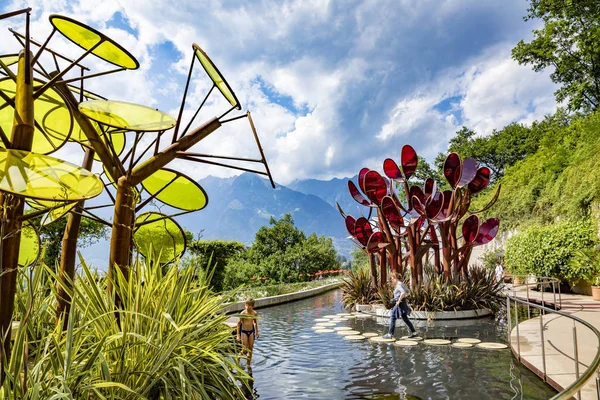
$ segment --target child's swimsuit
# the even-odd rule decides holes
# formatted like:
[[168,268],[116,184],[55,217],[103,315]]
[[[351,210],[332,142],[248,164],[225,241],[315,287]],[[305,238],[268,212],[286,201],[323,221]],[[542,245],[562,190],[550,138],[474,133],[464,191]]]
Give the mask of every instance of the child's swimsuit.
[[246,334],[249,339],[250,335],[254,335],[255,331],[254,327],[253,326],[251,330],[247,330],[241,329],[241,332]]

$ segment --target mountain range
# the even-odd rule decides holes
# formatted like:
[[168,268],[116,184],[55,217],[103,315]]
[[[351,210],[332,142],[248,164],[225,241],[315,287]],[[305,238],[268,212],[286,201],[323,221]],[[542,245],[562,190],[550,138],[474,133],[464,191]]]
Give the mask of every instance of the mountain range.
[[208,177],[197,181],[208,193],[209,202],[205,209],[179,220],[182,225],[193,233],[202,232],[202,239],[213,239],[236,240],[250,245],[259,228],[269,224],[270,217],[277,219],[290,212],[297,227],[304,231],[307,236],[314,233],[331,237],[339,254],[348,257],[352,249],[352,244],[347,238],[348,234],[345,228],[344,222],[335,205],[336,200],[346,212],[356,210],[357,205],[348,192],[347,179],[334,179],[327,181],[311,179],[294,181],[287,186],[277,184],[275,190],[270,186],[269,181],[253,174],[245,173],[238,176],[227,178]]

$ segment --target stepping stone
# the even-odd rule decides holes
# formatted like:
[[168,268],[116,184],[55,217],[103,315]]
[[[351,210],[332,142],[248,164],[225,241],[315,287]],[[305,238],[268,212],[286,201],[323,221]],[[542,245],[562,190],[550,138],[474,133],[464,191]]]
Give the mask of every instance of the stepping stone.
[[332,329],[318,329],[313,332],[317,333],[331,333],[336,332]]
[[478,347],[486,349],[505,349],[509,347],[505,344],[492,342],[483,342],[476,345],[478,346]]
[[335,323],[327,322],[318,322],[320,323],[316,323],[315,326],[328,327],[332,327],[336,325]]
[[343,317],[352,315],[349,313],[338,313],[337,316]]
[[343,337],[345,338],[343,339],[352,340],[365,340],[366,338],[365,336],[361,335],[348,335]]
[[317,318],[315,319],[314,320],[314,321],[319,322],[327,322],[331,320],[328,318]]
[[401,340],[418,341],[422,341],[423,339],[422,337],[418,336],[411,338],[410,338],[407,336],[403,336],[402,335]]
[[372,332],[369,332],[361,334],[367,338],[376,337],[376,336],[380,336],[380,334]]
[[334,318],[337,316],[335,315],[325,315],[320,318]]
[[451,344],[451,341],[446,339],[425,339],[423,342],[423,343],[431,345],[446,345]]
[[332,329],[335,329],[333,330],[340,331],[349,331],[354,329],[350,327],[336,327]]
[[454,342],[456,343],[452,343],[452,347],[461,348],[469,348],[473,347],[473,344],[469,343],[461,342]]
[[355,330],[351,330],[349,331],[337,331],[336,333],[339,335],[346,336],[359,335],[362,333],[360,332]]
[[481,342],[481,340],[474,338],[461,338],[457,339],[458,344],[459,343],[476,344],[482,343]]
[[402,347],[406,347],[417,346],[418,344],[418,342],[413,340],[398,340],[393,344],[396,346]]
[[371,341],[381,343],[394,343],[396,340],[392,338],[388,339],[384,338],[381,336],[376,336],[370,338]]

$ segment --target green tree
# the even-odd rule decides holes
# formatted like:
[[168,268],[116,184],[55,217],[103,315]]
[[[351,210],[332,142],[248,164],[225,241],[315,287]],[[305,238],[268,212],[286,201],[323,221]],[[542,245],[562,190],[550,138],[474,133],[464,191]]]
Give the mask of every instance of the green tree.
[[531,42],[520,41],[512,51],[512,57],[521,64],[532,65],[536,72],[549,67],[554,68],[550,78],[561,87],[554,93],[558,102],[568,101],[568,109],[588,111],[597,109],[600,101],[600,3],[596,0],[532,0],[525,20],[540,19],[545,23],[541,29],[533,30],[534,38]]
[[[61,218],[50,224],[42,226],[39,231],[41,245],[45,246],[44,263],[52,267],[58,263],[60,259],[62,246],[62,240],[65,228],[67,222],[67,218]],[[109,228],[105,225],[89,218],[83,217],[82,220],[78,240],[78,246],[83,247],[87,247],[96,243],[102,239],[106,239]],[[41,216],[31,220],[34,226],[40,226]]]
[[213,276],[210,282],[215,291],[223,291],[226,287],[225,282],[226,266],[231,262],[242,258],[245,254],[247,249],[243,243],[235,241],[211,240],[195,240],[188,243],[188,248],[193,257],[192,262],[199,268],[206,270],[207,267],[213,268]]
[[284,215],[281,219],[277,220],[271,217],[269,222],[270,226],[262,226],[255,235],[255,239],[249,253],[249,257],[250,261],[259,264],[264,259],[273,254],[278,253],[284,254],[287,250],[297,244],[305,241],[306,237],[304,233],[294,225],[293,217],[289,213]]

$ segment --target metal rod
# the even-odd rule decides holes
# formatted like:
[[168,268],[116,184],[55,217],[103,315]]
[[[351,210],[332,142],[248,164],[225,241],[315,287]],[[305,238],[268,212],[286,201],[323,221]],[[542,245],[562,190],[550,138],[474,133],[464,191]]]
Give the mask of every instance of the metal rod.
[[553,300],[553,304],[555,311],[557,306],[556,301],[556,294],[555,283],[556,282],[552,281]]
[[0,66],[9,77],[14,81],[16,81],[16,76],[2,60],[0,60]]
[[254,159],[238,157],[228,156],[223,156],[204,154],[200,153],[188,152],[178,152],[178,155],[183,155],[187,156],[196,157],[213,158],[224,159],[240,161],[254,162],[258,163],[262,163],[264,161],[261,159]]
[[220,116],[218,118],[219,120],[228,114],[232,111],[237,108],[237,106],[233,106],[224,113]]
[[31,67],[30,36],[30,13],[29,10],[26,14],[26,26],[25,30],[26,34],[25,43],[25,63],[27,67],[27,72],[25,76],[25,84],[31,84],[31,75],[29,71]]
[[177,139],[179,129],[186,100],[187,94],[192,73],[195,60],[195,55],[192,55],[192,62],[191,62],[187,78],[183,96],[179,111],[175,128],[172,139],[173,144]]
[[530,285],[526,284],[527,298],[527,307],[528,319],[531,319],[530,308],[529,288],[529,286]]
[[6,135],[4,131],[0,125],[0,138],[6,149],[11,148],[11,143],[9,139]]
[[[53,28],[51,32],[44,43],[40,46],[36,54],[32,60],[31,62],[33,66],[34,63],[35,64],[43,52],[47,45],[50,40],[56,31],[56,29],[53,25]],[[30,35],[26,34],[27,38]]]
[[519,320],[517,304],[515,301],[515,325],[517,337],[517,349],[518,357],[519,361],[521,359],[520,354],[520,343],[519,324]]
[[152,223],[163,220],[168,218],[172,218],[183,215],[188,214],[192,212],[194,212],[197,210],[194,210],[190,211],[182,211],[182,212],[170,215],[169,216],[165,215],[161,217],[155,219],[151,219],[144,222],[138,223],[136,225],[136,229],[142,226],[147,224]]
[[90,210],[103,208],[110,207],[114,206],[114,204],[105,204],[107,205],[103,205],[91,206],[85,207],[85,209]]
[[[542,306],[545,307],[544,296],[544,286],[542,283],[541,290],[541,298]],[[542,308],[542,313],[544,313],[544,311]],[[542,279],[544,279],[543,277]]]
[[184,130],[182,132],[179,138],[184,136],[187,132],[201,109],[216,86],[214,83],[211,88],[203,100],[191,119]]
[[27,9],[23,9],[7,13],[1,14],[0,15],[0,20],[8,18],[25,13],[29,13],[32,9],[33,8],[25,8]]
[[543,328],[543,313],[540,312],[539,318],[540,320],[540,336],[541,340],[542,356],[543,369],[544,377],[544,381],[547,381],[546,376],[546,368],[545,347],[545,342]]
[[110,74],[123,71],[127,69],[123,67],[120,68],[118,68],[111,70],[97,73],[78,77],[58,81],[58,83],[71,83],[77,81],[82,81],[86,79],[93,78]]
[[[134,166],[138,164],[138,163],[142,158],[155,143],[158,139],[159,137],[157,134],[157,136],[150,144],[138,157],[133,163]],[[133,160],[133,157],[132,158]]]
[[42,88],[38,89],[33,95],[34,100],[38,98],[48,89],[58,82],[59,82],[62,77],[80,61],[94,50],[101,44],[104,43],[104,40],[101,40],[85,52],[74,62],[56,75],[49,81],[42,86]]
[[510,309],[511,311],[510,301],[510,297],[507,297],[507,311],[506,309],[507,316],[507,320],[508,328],[507,326],[508,336],[508,343],[511,344],[511,333],[512,327],[511,318],[511,314]]
[[273,189],[274,187],[275,189],[275,184],[271,173],[263,150],[254,124],[253,121],[250,111],[247,111],[248,120],[255,139],[258,148],[270,181]]
[[223,124],[234,121],[239,119],[246,118],[248,114],[247,113],[239,116],[238,116],[227,119],[221,120],[222,125]]
[[[575,322],[575,320],[573,320],[573,339],[574,351],[575,369],[576,379],[579,379],[580,376],[579,367],[578,349],[577,334]],[[577,396],[578,400],[581,400],[581,393],[580,389],[577,393]]]
[[135,137],[134,142],[132,147],[132,151],[129,165],[128,172],[130,172],[132,171],[135,154],[137,147],[137,145],[140,139],[139,134],[140,136],[139,132],[135,132]]
[[[79,92],[80,90],[79,97],[79,101],[80,103],[84,101],[84,83],[82,78],[82,80],[80,82],[80,87]],[[80,69],[80,76],[83,78],[84,76],[85,75],[85,71],[81,68]]]
[[178,156],[178,158],[179,158],[190,161],[202,163],[234,169],[247,172],[256,173],[256,174],[268,176],[266,172],[259,171],[230,165],[221,163],[214,162],[206,160],[198,159],[186,156]]
[[[562,298],[561,294],[560,281],[558,285],[559,301],[559,305],[562,310]],[[600,400],[600,398],[598,399]]]
[[[66,61],[73,62],[73,60],[55,51],[48,48],[44,49],[55,56],[60,58]],[[16,36],[24,39],[25,37],[24,35],[18,32],[11,28],[7,29]],[[32,44],[33,44],[37,46],[41,46],[41,44],[32,39],[30,39]],[[89,68],[82,65],[77,62],[75,64],[83,68],[88,71],[90,70]]]

